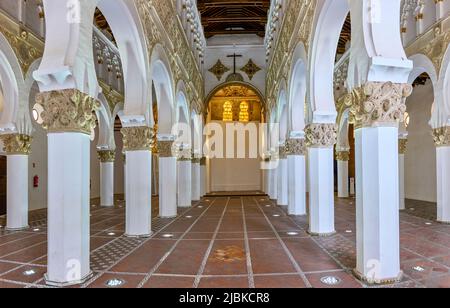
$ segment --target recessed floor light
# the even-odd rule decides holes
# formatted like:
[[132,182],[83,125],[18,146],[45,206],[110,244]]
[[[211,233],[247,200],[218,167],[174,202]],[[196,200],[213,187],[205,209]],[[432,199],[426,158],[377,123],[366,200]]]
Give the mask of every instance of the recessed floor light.
[[31,269],[32,270],[27,270],[23,272],[23,275],[26,276],[32,276],[36,274],[36,271]]
[[282,215],[277,214],[274,214],[273,217],[280,217]]
[[414,271],[419,272],[425,272],[425,269],[424,268],[420,266],[417,266],[413,268]]
[[204,207],[202,206],[198,206],[199,209],[202,209]]
[[272,207],[272,205],[266,205],[267,209],[268,208]]
[[411,208],[408,210],[412,211],[415,211],[415,208]]
[[172,234],[163,234],[162,237],[165,238],[172,238],[175,236]]
[[296,236],[300,234],[297,232],[288,232],[287,235],[292,236]]
[[191,216],[186,216],[187,219],[191,219],[193,217]]
[[116,234],[117,233],[111,232],[107,234],[109,235],[107,236],[115,236]]
[[109,280],[106,282],[106,286],[110,288],[116,288],[121,286],[125,284],[125,281],[121,279],[114,278],[114,279]]
[[320,279],[321,282],[326,285],[333,286],[339,285],[341,283],[341,279],[338,278],[334,276],[328,276]]
[[34,232],[39,232],[41,230],[38,228],[33,229]]
[[354,232],[351,230],[348,230],[344,231],[348,234],[350,234]]
[[427,224],[425,225],[431,226],[433,224],[429,222],[428,222],[424,224]]

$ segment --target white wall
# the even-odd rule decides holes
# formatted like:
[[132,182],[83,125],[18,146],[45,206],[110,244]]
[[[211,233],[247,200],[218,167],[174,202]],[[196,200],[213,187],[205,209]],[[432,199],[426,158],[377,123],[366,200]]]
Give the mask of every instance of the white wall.
[[[211,159],[211,177],[210,175],[211,182],[211,188],[213,192],[240,191],[261,191],[261,179],[260,160],[259,158],[255,159],[246,158],[244,159]],[[225,140],[227,139],[225,125],[225,123],[221,122],[213,121],[213,123],[217,123],[221,125],[224,132],[224,155],[226,155],[226,144]],[[246,138],[246,148],[249,149],[249,138]],[[246,157],[248,157],[248,149],[247,151]],[[235,138],[235,144],[237,141]]]
[[[208,48],[206,48],[204,70],[206,96],[216,87],[226,81],[227,76],[233,72],[233,58],[226,57],[235,53],[244,57],[237,58],[236,72],[242,75],[247,83],[251,84],[261,91],[261,93],[265,94],[265,81],[266,73],[265,48],[263,44],[263,40],[254,35],[249,36],[245,35],[229,36],[226,35],[222,36],[215,36],[207,41]],[[217,62],[219,59],[230,71],[225,74],[219,82],[216,77],[216,76],[209,71]],[[247,64],[250,59],[262,69],[250,80],[245,72],[240,71],[240,69]]]
[[434,100],[433,89],[431,82],[429,82],[424,86],[417,86],[407,101],[407,111],[410,115],[410,124],[408,128],[409,138],[408,149],[405,158],[405,190],[406,198],[409,199],[432,202],[436,202],[437,198],[436,183],[436,150],[431,133],[431,129],[428,123],[431,117],[431,112],[432,104]]

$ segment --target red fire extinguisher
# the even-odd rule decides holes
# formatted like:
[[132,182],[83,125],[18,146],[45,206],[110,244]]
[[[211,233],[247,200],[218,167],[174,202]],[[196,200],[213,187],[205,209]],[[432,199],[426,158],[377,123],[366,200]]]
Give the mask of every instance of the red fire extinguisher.
[[33,181],[33,186],[34,188],[38,188],[39,186],[39,176],[35,175],[37,176],[34,176]]

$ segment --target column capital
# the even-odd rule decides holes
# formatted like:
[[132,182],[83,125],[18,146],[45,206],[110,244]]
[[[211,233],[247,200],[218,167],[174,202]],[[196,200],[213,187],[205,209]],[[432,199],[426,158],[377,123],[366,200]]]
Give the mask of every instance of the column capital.
[[286,144],[286,149],[288,157],[289,156],[305,156],[306,154],[306,144],[305,139],[301,138],[302,139],[292,138],[294,139],[289,139]]
[[192,153],[192,163],[195,164],[200,164],[201,162],[201,160],[202,156],[200,154],[196,153]]
[[174,141],[172,140],[159,140],[158,143],[158,153],[160,158],[163,158],[176,157],[176,150],[174,147]]
[[50,132],[77,132],[90,135],[92,130],[96,127],[96,117],[95,113],[100,107],[100,102],[96,99],[76,89],[67,89],[65,90],[44,92],[37,95],[36,99],[36,103],[42,106],[43,110],[44,110],[41,115],[43,122],[42,127]]
[[337,161],[343,161],[345,162],[350,160],[350,152],[348,151],[337,151],[335,156]]
[[387,82],[367,82],[364,86],[354,90],[359,94],[360,100],[355,102],[354,103],[350,110],[351,114],[354,119],[356,128],[379,126],[397,126],[399,122],[403,121],[404,115],[406,111],[406,106],[405,99],[411,95],[413,89],[411,85],[407,84]]
[[153,131],[151,127],[143,126],[137,127],[126,127],[122,128],[121,132],[123,136],[124,152],[132,151],[152,151],[154,143],[153,136],[154,136]]
[[278,148],[279,158],[280,159],[286,159],[287,157],[287,148],[286,144],[280,144]]
[[97,150],[98,158],[101,163],[105,163],[114,162],[115,160],[115,154],[116,154],[114,150],[99,150],[98,152]]
[[446,127],[441,127],[433,130],[432,135],[433,133],[434,140],[436,147],[446,147],[450,146],[450,126],[444,126]]
[[327,148],[332,147],[336,144],[337,140],[337,125],[333,124],[311,124],[306,127],[305,132],[307,146],[310,148]]
[[407,151],[408,139],[404,138],[400,138],[402,139],[399,139],[399,154],[401,155],[405,155]]
[[178,161],[192,161],[192,150],[189,148],[185,148],[182,146],[180,147],[179,147],[177,151],[177,155]]
[[200,165],[202,166],[206,166],[207,162],[207,158],[206,157],[202,157],[201,159],[200,157]]
[[21,134],[6,134],[0,136],[0,138],[4,144],[4,149],[7,155],[31,155],[31,147],[32,137],[27,135]]

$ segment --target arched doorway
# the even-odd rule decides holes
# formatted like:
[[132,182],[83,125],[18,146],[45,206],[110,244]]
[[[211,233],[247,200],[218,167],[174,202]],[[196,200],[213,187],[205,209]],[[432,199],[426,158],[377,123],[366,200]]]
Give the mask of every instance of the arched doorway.
[[234,192],[239,193],[259,193],[262,189],[261,158],[261,128],[260,124],[264,122],[264,98],[258,90],[249,84],[241,82],[234,82],[221,85],[211,92],[207,99],[206,141],[205,154],[210,159],[209,170],[209,185],[212,193]]

